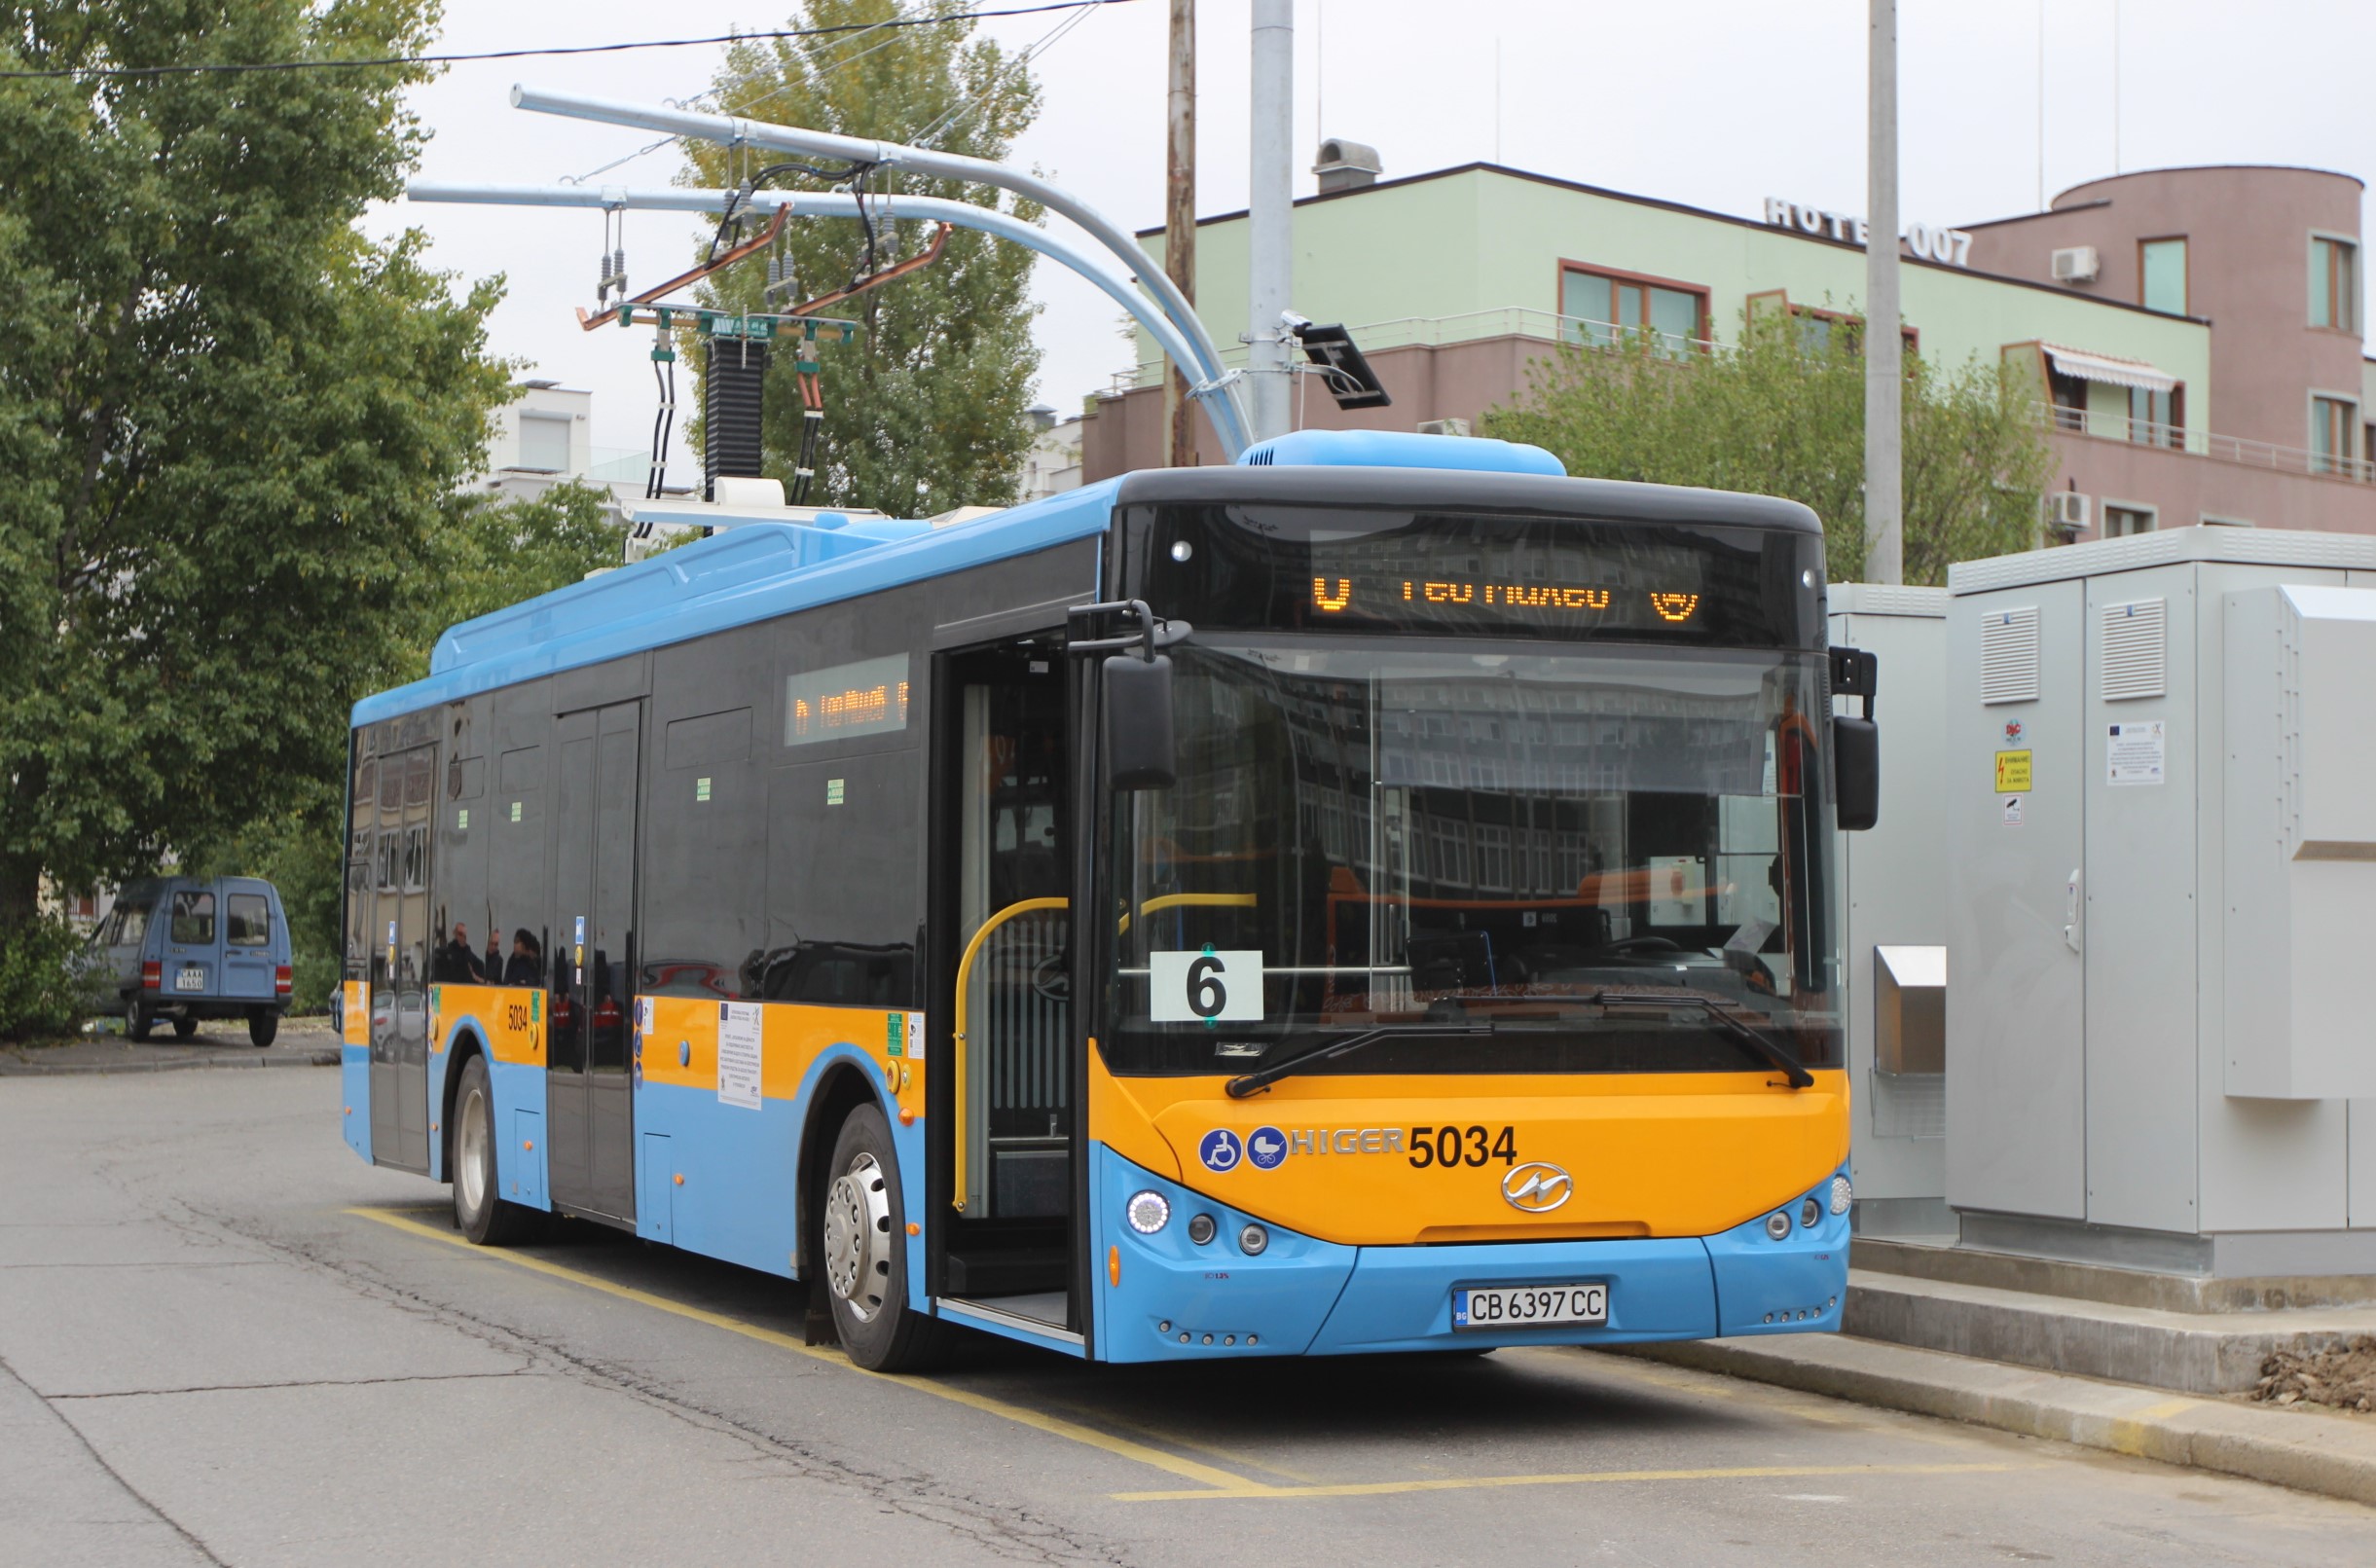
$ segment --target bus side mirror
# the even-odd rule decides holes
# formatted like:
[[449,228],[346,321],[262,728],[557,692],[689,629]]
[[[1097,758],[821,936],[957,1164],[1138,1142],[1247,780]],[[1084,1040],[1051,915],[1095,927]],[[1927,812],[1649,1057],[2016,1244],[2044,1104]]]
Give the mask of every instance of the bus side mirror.
[[1173,670],[1169,656],[1121,653],[1103,659],[1103,721],[1110,786],[1115,791],[1168,788],[1175,783],[1176,769],[1172,697]]
[[1832,719],[1833,784],[1837,824],[1841,831],[1868,831],[1877,824],[1880,805],[1880,764],[1878,731],[1874,715],[1878,670],[1878,658],[1869,650],[1836,646],[1828,649],[1831,694],[1837,698],[1862,699],[1862,716],[1835,714]]
[[1880,800],[1880,760],[1877,723],[1871,718],[1837,715],[1832,720],[1835,803],[1838,826],[1843,831],[1868,831],[1877,825]]

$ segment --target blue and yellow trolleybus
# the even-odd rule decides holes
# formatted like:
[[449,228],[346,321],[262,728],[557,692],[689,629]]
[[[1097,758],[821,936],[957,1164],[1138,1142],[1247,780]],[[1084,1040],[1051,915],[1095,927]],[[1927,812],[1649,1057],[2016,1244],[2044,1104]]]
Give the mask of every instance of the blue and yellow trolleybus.
[[1770,498],[1571,479],[1536,449],[1442,437],[1301,433],[1255,448],[1239,465],[1143,473],[945,527],[835,517],[746,525],[449,631],[424,679],[356,707],[346,917],[346,1138],[369,1161],[451,1183],[457,1225],[493,1245],[549,1211],[797,1280],[860,1365],[917,1366],[959,1325],[1110,1362],[1644,1340],[1837,1328],[1846,1279],[1849,1196],[1836,831],[1870,822],[1874,775],[1870,656],[1827,649],[1821,528],[1805,508]]

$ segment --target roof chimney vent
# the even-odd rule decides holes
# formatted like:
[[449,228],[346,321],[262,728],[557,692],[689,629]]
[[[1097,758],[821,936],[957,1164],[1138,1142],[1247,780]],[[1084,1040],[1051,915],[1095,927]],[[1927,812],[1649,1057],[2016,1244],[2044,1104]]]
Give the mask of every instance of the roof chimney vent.
[[1376,150],[1369,145],[1339,138],[1325,138],[1320,145],[1318,160],[1313,169],[1321,195],[1366,187],[1374,183],[1383,169]]

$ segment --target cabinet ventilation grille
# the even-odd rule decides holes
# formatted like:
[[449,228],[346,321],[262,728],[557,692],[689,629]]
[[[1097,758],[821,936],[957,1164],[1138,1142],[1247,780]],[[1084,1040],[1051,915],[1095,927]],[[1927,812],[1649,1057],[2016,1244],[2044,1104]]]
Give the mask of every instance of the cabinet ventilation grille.
[[2102,608],[2102,697],[2107,701],[2161,697],[2166,694],[2166,600],[2158,599],[2107,605]]
[[2034,701],[2039,697],[2039,637],[2038,608],[2034,605],[1987,612],[1981,627],[1981,678],[1983,705]]

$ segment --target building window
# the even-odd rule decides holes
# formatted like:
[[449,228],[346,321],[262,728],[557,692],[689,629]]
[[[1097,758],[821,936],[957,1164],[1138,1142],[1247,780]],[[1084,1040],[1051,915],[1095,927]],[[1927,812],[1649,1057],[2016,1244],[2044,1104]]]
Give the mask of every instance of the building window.
[[1621,337],[1647,330],[1658,334],[1656,346],[1663,353],[1680,354],[1695,341],[1705,340],[1705,289],[1633,274],[1598,273],[1570,267],[1562,270],[1560,313],[1570,321],[1565,331],[1569,341],[1609,347]]
[[2129,434],[2131,442],[2173,448],[2183,447],[2182,386],[2163,392],[2133,386],[2129,391]]
[[2051,368],[2051,360],[2048,375],[2052,422],[2056,429],[2084,433],[2087,427],[2089,382]]
[[569,469],[570,421],[567,418],[524,413],[519,419],[519,467],[526,470],[564,474]]
[[2357,274],[2357,244],[2345,239],[2314,237],[2310,242],[2309,317],[2310,326],[2353,332],[2358,330],[2358,289]]
[[[1837,332],[1850,352],[1858,351],[1865,320],[1859,315],[1790,303],[1785,290],[1774,290],[1748,296],[1748,312],[1754,317],[1785,312],[1796,325],[1801,349],[1813,356],[1829,352]],[[1919,352],[1919,330],[1901,322],[1901,339],[1905,353],[1910,356]]]
[[2180,237],[2140,241],[2140,303],[2146,310],[2182,316],[2188,313],[2187,240]]
[[2355,435],[2358,426],[2358,408],[2350,400],[2316,395],[2312,399],[2310,453],[2312,473],[2343,473],[2351,470],[2355,455]]
[[2154,531],[2157,514],[2150,508],[2107,503],[2103,509],[2102,538],[2124,537]]

